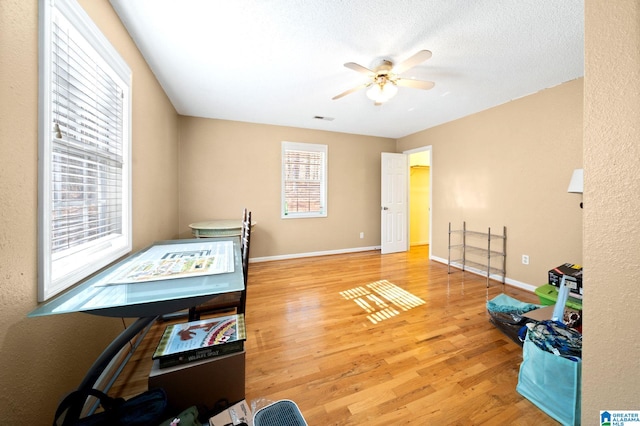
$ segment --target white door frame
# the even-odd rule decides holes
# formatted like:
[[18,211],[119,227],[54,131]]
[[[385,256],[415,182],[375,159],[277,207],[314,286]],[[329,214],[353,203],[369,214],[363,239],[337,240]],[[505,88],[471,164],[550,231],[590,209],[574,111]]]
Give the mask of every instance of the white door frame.
[[[431,260],[432,246],[432,237],[433,233],[432,220],[432,213],[433,209],[432,202],[432,190],[433,182],[432,178],[433,174],[433,163],[432,146],[430,145],[403,151],[403,153],[409,155],[416,153],[428,151],[430,159],[429,180],[429,224],[429,251],[428,256]],[[407,213],[408,214],[407,223],[410,224],[410,208],[408,208]],[[408,201],[409,207],[411,202],[410,195],[410,191],[408,191]],[[410,232],[409,225],[407,227],[407,232]]]

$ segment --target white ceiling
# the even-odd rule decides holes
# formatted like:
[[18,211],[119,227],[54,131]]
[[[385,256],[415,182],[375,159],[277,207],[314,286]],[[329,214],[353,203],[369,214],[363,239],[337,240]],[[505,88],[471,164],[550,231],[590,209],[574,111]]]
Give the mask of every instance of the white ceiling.
[[[289,126],[397,138],[478,112],[580,77],[584,74],[584,39],[583,0],[214,0],[110,0],[113,6],[178,112],[183,115]],[[367,77],[343,66],[348,61],[373,69],[382,58],[400,62],[422,49],[431,50],[432,58],[406,72],[403,77],[434,81],[436,86],[429,91],[400,87],[397,95],[382,106],[374,106],[363,89],[334,101],[333,96],[367,81]],[[329,117],[335,120],[318,120],[315,116]]]

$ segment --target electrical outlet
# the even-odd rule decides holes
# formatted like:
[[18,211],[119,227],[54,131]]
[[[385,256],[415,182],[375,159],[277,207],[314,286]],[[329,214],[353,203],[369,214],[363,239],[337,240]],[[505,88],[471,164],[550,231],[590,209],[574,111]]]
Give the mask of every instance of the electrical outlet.
[[529,256],[527,255],[522,255],[522,264],[527,265],[529,264]]
[[363,239],[364,237],[364,232],[360,232],[360,239]]

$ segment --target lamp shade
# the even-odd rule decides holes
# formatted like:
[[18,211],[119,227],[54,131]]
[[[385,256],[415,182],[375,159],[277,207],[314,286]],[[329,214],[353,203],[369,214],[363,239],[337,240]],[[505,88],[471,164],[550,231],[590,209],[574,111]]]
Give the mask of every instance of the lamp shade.
[[570,193],[583,193],[583,169],[574,169],[569,186],[567,191]]

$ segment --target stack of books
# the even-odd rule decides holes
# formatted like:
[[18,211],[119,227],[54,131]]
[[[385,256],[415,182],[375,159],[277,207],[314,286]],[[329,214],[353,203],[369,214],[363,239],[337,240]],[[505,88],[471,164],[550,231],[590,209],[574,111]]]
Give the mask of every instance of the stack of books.
[[159,368],[165,368],[209,358],[217,357],[243,351],[246,338],[244,315],[231,315],[167,326],[152,357],[159,360]]

